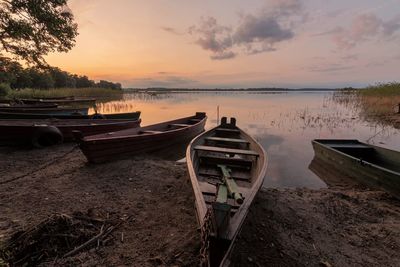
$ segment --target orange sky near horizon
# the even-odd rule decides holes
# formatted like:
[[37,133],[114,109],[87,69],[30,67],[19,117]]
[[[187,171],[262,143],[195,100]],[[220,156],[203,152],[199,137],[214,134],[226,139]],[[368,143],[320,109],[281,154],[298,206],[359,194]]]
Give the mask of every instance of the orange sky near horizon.
[[400,66],[400,0],[382,2],[370,0],[336,1],[308,0],[249,0],[193,1],[165,0],[140,1],[136,0],[90,1],[69,0],[69,6],[74,14],[79,27],[79,35],[76,40],[76,45],[69,53],[53,54],[46,57],[50,64],[74,73],[87,75],[94,80],[105,79],[122,83],[124,87],[159,87],[220,88],[263,87],[318,87],[361,86],[380,81],[392,81],[398,78],[398,70]]

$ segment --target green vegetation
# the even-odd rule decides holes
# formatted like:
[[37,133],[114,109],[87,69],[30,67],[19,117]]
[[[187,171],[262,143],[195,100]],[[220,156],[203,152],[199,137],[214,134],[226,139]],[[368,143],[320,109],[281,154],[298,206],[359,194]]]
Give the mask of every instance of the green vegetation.
[[360,110],[360,115],[368,120],[373,120],[379,123],[388,123],[396,127],[400,127],[400,115],[399,111],[400,97],[400,82],[393,82],[391,83],[381,83],[361,89],[345,88],[342,90],[335,93],[334,97],[335,101],[339,102],[342,104],[354,107]]
[[63,52],[69,51],[75,44],[75,39],[78,34],[77,29],[77,25],[74,21],[74,17],[67,5],[67,0],[48,0],[44,1],[32,0],[0,0],[0,55],[4,51],[15,59],[20,59],[25,61],[30,64],[41,66],[48,66],[43,57],[49,53],[54,51]]
[[0,83],[0,97],[4,97],[8,95],[10,93],[11,89],[9,85],[5,83]]
[[398,82],[393,82],[391,83],[380,83],[372,86],[368,86],[368,87],[359,91],[360,96],[379,96],[383,97],[400,96],[400,83]]
[[8,58],[0,56],[0,83],[8,83],[12,89],[30,88],[39,89],[62,88],[84,88],[93,87],[117,89],[121,89],[121,84],[102,80],[97,83],[85,76],[73,74],[63,71],[58,68],[54,67],[39,68],[37,67],[23,68],[21,64]]
[[110,97],[118,97],[123,94],[123,90],[118,90],[107,88],[95,88],[65,88],[42,90],[44,89],[29,89],[13,90],[6,96],[10,99],[15,98],[31,98],[35,97],[35,98],[58,97],[70,96],[87,97],[97,97],[101,98]]

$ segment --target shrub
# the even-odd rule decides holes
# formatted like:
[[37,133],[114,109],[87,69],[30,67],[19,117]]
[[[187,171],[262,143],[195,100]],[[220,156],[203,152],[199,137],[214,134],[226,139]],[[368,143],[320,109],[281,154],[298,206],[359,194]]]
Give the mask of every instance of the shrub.
[[0,83],[0,97],[2,97],[3,95],[3,97],[8,95],[11,90],[10,85],[5,83]]

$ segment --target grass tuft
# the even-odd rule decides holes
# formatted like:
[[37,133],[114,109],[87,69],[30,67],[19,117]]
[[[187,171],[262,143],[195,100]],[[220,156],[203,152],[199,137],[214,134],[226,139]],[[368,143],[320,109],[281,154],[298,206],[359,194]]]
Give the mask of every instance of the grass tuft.
[[10,99],[15,98],[31,98],[35,97],[35,98],[58,97],[73,96],[80,97],[93,97],[104,98],[111,97],[122,96],[123,90],[110,89],[100,88],[70,88],[48,89],[32,89],[26,88],[28,89],[14,90],[10,91],[6,98]]

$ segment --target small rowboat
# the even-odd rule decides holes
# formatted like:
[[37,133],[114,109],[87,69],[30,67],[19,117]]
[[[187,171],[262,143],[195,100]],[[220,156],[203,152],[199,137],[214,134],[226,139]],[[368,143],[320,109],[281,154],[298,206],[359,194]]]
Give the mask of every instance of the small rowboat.
[[45,114],[26,113],[22,113],[4,112],[0,111],[0,119],[47,119],[51,118],[64,119],[122,119],[137,120],[140,118],[141,112],[139,111],[127,113],[107,114],[102,114],[98,113],[90,115],[81,115],[79,114],[73,115],[55,114],[57,115]]
[[318,139],[312,141],[316,159],[325,164],[329,167],[354,179],[358,182],[371,187],[382,189],[394,195],[395,197],[400,198],[400,152],[372,145],[360,142],[356,140],[324,139]]
[[41,114],[50,115],[48,116],[57,115],[87,115],[88,113],[88,108],[24,108],[4,107],[0,107],[0,112],[20,113]]
[[58,106],[58,104],[49,103],[27,104],[16,103],[12,103],[10,104],[0,104],[0,108],[9,109],[7,108],[13,109],[17,109],[17,108],[21,109],[34,108],[43,108],[41,109],[48,108],[57,108]]
[[236,126],[236,119],[232,117],[229,124],[224,116],[220,125],[196,137],[188,146],[186,156],[188,169],[195,197],[195,204],[197,216],[202,232],[202,240],[209,245],[203,244],[203,248],[209,248],[202,254],[208,254],[208,259],[202,264],[207,264],[212,267],[219,266],[228,266],[230,254],[233,248],[234,242],[241,228],[253,200],[263,183],[267,168],[267,156],[261,145],[249,135]]
[[45,103],[52,104],[66,105],[77,104],[83,104],[94,105],[97,99],[93,98],[77,98],[71,97],[73,98],[63,98],[53,99],[49,99],[43,98],[45,99],[21,99],[22,102],[28,104],[41,104]]
[[43,146],[47,146],[65,141],[73,141],[73,131],[78,131],[85,135],[91,135],[113,131],[135,128],[140,126],[140,120],[68,120],[51,119],[47,120],[0,120],[0,144],[26,144],[30,143],[37,147]]
[[205,123],[207,118],[205,113],[196,113],[195,116],[188,117],[175,120],[152,125],[135,129],[131,129],[120,131],[83,137],[75,134],[83,153],[87,158],[89,162],[98,163],[150,153],[156,152],[161,150],[179,145],[184,142],[188,142],[204,130]]

